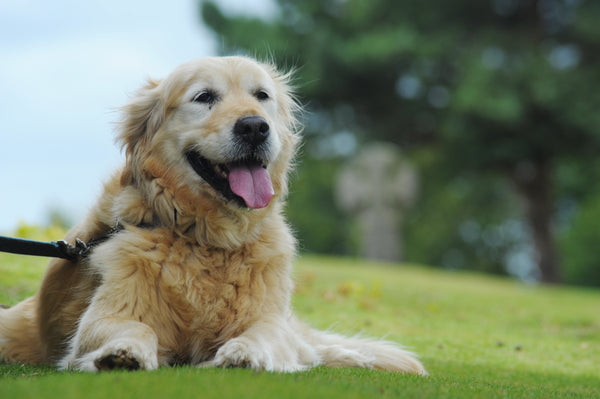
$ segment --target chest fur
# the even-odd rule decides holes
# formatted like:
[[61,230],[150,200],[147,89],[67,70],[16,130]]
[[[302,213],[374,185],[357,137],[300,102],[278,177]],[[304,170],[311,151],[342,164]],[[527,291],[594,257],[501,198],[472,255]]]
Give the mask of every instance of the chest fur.
[[126,233],[120,233],[118,239],[111,240],[94,254],[93,260],[103,277],[98,295],[120,295],[118,303],[114,303],[115,310],[122,310],[136,320],[148,324],[156,332],[160,346],[165,353],[174,353],[184,358],[200,359],[210,357],[218,347],[228,340],[239,335],[261,316],[267,313],[281,313],[287,308],[292,285],[289,273],[289,255],[284,251],[279,250],[277,245],[270,245],[260,242],[234,250],[212,249],[196,245],[184,239],[166,239],[166,235],[148,235],[141,237]]
[[267,264],[248,264],[243,253],[233,255],[224,253],[200,254],[193,252],[182,263],[166,261],[157,281],[157,289],[161,294],[171,313],[180,316],[181,322],[191,330],[193,334],[211,336],[217,339],[219,334],[230,332],[226,335],[235,334],[234,331],[252,322],[267,301],[267,294],[271,287],[266,286],[265,281],[269,280],[272,273]]

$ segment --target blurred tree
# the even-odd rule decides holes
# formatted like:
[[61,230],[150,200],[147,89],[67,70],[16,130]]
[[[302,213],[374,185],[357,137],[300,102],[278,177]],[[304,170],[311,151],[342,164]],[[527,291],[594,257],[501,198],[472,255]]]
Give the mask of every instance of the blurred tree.
[[300,167],[297,168],[292,179],[287,207],[287,213],[297,236],[301,238],[300,243],[300,249],[304,252],[339,254],[350,253],[353,240],[353,230],[349,221],[345,219],[343,214],[335,205],[334,199],[331,193],[331,188],[335,186],[336,172],[338,165],[338,160],[322,160],[317,162],[304,158]]
[[596,286],[600,286],[600,257],[598,254],[598,243],[600,243],[600,229],[597,224],[600,219],[600,194],[595,194],[580,205],[580,210],[577,214],[570,229],[561,237],[560,244],[565,265],[564,280],[566,283],[579,285]]
[[279,65],[300,65],[298,76],[302,98],[308,99],[314,118],[307,121],[307,137],[323,137],[342,131],[350,131],[365,140],[375,139],[392,141],[409,147],[426,144],[444,158],[443,168],[455,176],[468,176],[470,183],[481,172],[505,176],[523,199],[523,207],[536,251],[541,280],[556,283],[561,277],[552,226],[555,217],[556,195],[556,167],[563,162],[585,163],[600,151],[600,23],[600,2],[591,0],[456,0],[451,2],[440,0],[395,2],[388,0],[278,0],[280,14],[268,21],[224,14],[213,2],[202,2],[202,19],[219,35],[225,53],[242,51],[261,56],[272,56]]
[[409,212],[408,222],[406,226],[406,258],[451,269],[468,269],[497,274],[512,274],[527,280],[535,280],[539,275],[534,272],[531,260],[522,257],[528,253],[527,227],[515,210],[519,208],[519,200],[507,181],[489,173],[464,172],[459,174],[447,168],[447,163],[434,147],[420,151],[415,159],[420,167],[420,198],[415,208]]

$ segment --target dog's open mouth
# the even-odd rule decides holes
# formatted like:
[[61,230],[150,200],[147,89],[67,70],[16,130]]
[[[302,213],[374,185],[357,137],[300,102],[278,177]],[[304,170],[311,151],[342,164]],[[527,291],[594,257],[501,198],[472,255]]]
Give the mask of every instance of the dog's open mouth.
[[224,197],[228,200],[237,202],[239,206],[255,209],[265,208],[269,203],[274,194],[274,191],[271,179],[264,163],[256,159],[246,159],[224,164],[216,164],[210,161],[195,151],[189,151],[185,154],[188,161],[196,173]]

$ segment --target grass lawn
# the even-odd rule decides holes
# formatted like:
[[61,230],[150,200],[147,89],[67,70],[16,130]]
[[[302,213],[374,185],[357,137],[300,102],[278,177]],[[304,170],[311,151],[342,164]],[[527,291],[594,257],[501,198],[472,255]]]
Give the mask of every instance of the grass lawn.
[[[294,304],[298,314],[313,326],[344,333],[386,337],[404,344],[419,354],[431,376],[426,378],[367,370],[317,368],[304,373],[290,374],[259,373],[237,369],[199,369],[184,367],[146,372],[116,372],[96,374],[60,372],[51,367],[14,366],[0,365],[0,398],[47,398],[173,397],[224,398],[233,397],[256,398],[499,398],[600,398],[600,290],[527,286],[510,280],[466,273],[448,272],[410,265],[385,265],[354,260],[307,256],[298,260],[296,266],[297,288]],[[12,304],[36,291],[46,263],[44,259],[0,254],[0,303]]]

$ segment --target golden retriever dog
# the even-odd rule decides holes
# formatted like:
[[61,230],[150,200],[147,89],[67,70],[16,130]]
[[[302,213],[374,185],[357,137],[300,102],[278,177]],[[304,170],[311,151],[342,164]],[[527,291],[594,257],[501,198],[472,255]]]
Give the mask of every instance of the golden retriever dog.
[[117,139],[125,152],[125,165],[112,176],[89,215],[68,233],[65,241],[72,243],[78,238],[89,243],[90,250],[77,261],[52,260],[37,294],[12,307],[0,310],[0,360],[10,362],[55,364],[62,368],[90,371],[113,369],[155,369],[161,366],[183,364],[223,367],[241,367],[280,372],[293,372],[319,365],[381,369],[404,373],[427,374],[413,354],[390,342],[342,336],[309,328],[293,315],[290,302],[293,286],[291,270],[296,244],[282,215],[289,171],[299,137],[296,115],[299,109],[290,92],[289,74],[280,74],[273,66],[243,57],[216,57],[196,60],[179,66],[165,80],[149,80],[123,108]]

